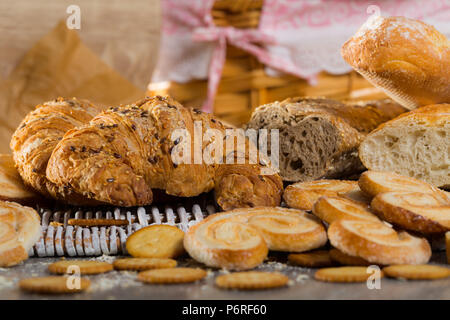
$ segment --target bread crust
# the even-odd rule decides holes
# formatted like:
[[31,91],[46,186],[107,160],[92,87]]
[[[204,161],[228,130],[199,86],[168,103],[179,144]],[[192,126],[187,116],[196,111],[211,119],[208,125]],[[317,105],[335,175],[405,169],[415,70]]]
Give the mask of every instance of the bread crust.
[[431,194],[426,194],[415,192],[388,192],[379,194],[372,200],[371,206],[374,212],[382,219],[407,230],[414,231],[425,234],[438,233],[444,233],[450,230],[450,202],[444,202],[439,198]]
[[98,202],[88,201],[82,196],[74,191],[68,182],[63,185],[57,185],[49,181],[46,176],[46,170],[49,159],[56,145],[62,138],[66,132],[78,126],[86,124],[97,114],[104,108],[94,105],[88,101],[75,98],[68,99],[60,97],[56,99],[36,106],[34,110],[29,113],[21,123],[13,135],[10,145],[18,171],[26,185],[30,186],[35,190],[46,197],[65,201],[69,203],[82,205],[86,204],[93,205],[98,204]]
[[28,252],[37,241],[41,235],[40,217],[34,209],[22,206],[16,203],[0,201],[0,267],[8,267],[16,265],[24,260],[28,259]]
[[306,251],[323,246],[327,241],[325,229],[318,220],[299,210],[281,208],[255,207],[257,208],[237,209],[224,213],[212,215],[189,229],[184,238],[184,245],[189,254],[195,259],[209,266],[238,270],[244,270],[253,268],[262,263],[267,254],[269,249],[278,251],[299,252]]
[[381,222],[374,222],[362,220],[337,220],[331,224],[328,230],[328,237],[332,245],[348,255],[360,257],[372,263],[385,265],[396,264],[420,264],[427,263],[431,256],[431,249],[429,243],[423,238],[414,237],[405,232],[398,232]]
[[321,196],[336,196],[355,191],[359,191],[359,187],[357,181],[335,180],[315,180],[317,181],[295,183],[286,187],[283,194],[283,198],[288,207],[304,210],[312,210],[314,204]]
[[336,178],[362,171],[362,167],[357,154],[357,149],[365,134],[376,128],[379,124],[392,118],[405,111],[405,109],[389,100],[360,103],[343,103],[333,100],[322,98],[291,98],[280,102],[276,102],[258,107],[253,113],[247,126],[251,129],[278,129],[280,138],[280,174],[284,181],[310,181],[322,178]]
[[344,59],[357,71],[373,84],[383,90],[393,99],[408,109],[413,109],[418,107],[436,103],[450,102],[450,80],[448,76],[450,72],[450,44],[446,37],[440,33],[432,26],[417,20],[410,19],[403,17],[385,17],[377,16],[371,18],[360,28],[356,34],[343,45],[341,52]]
[[[223,209],[261,205],[278,205],[281,199],[282,185],[281,178],[276,174],[261,176],[262,165],[245,162],[245,165],[227,164],[226,159],[229,155],[225,153],[220,162],[196,164],[194,147],[195,123],[200,123],[202,132],[213,129],[225,134],[226,127],[211,115],[192,109],[185,108],[168,97],[155,96],[145,98],[132,104],[110,108],[93,118],[87,125],[70,130],[56,146],[49,160],[46,173],[49,180],[57,186],[63,186],[70,184],[71,188],[88,199],[120,206],[128,206],[149,205],[153,200],[152,189],[160,189],[171,195],[182,197],[195,196],[215,188],[216,199]],[[186,129],[191,138],[191,164],[175,164],[172,160],[172,150],[181,142],[182,138],[172,141],[172,135],[178,129]],[[213,140],[202,139],[201,152],[209,147]]]
[[15,167],[13,156],[8,154],[0,154],[0,200],[6,201],[17,202],[23,205],[34,205],[38,202],[42,202],[41,197],[37,194],[30,188],[24,185],[23,181]]
[[[359,147],[359,156],[365,167],[370,170],[389,171],[419,179],[438,187],[450,188],[450,178],[447,173],[450,165],[448,161],[448,144],[450,132],[450,104],[439,104],[420,108],[401,115],[381,125],[367,136]],[[404,164],[392,163],[394,156],[406,158],[410,161],[403,161]],[[382,141],[389,141],[395,139],[391,146],[386,146]],[[427,138],[429,142],[420,144],[418,140]],[[398,149],[395,153],[390,149],[398,145]],[[429,154],[437,154],[432,158]],[[417,144],[411,146],[412,142]]]

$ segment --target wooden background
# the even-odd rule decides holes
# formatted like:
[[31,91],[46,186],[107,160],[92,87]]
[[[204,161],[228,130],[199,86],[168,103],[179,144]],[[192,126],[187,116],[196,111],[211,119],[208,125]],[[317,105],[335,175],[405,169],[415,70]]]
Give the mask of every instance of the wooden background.
[[106,63],[141,89],[145,89],[151,77],[151,73],[157,60],[160,23],[160,0],[155,0],[0,0],[0,81],[5,79],[31,46],[47,33],[61,20],[66,20],[69,15],[65,12],[68,6],[74,4],[79,6],[81,10],[81,28],[78,32],[84,43],[91,49]]

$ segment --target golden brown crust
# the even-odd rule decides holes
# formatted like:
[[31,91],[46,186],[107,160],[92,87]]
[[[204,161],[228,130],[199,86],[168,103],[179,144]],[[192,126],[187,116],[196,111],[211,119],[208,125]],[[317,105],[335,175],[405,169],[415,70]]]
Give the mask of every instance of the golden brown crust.
[[113,270],[112,264],[105,262],[100,261],[82,260],[61,260],[56,262],[49,265],[48,268],[49,272],[56,274],[64,274],[69,273],[74,271],[68,270],[69,267],[75,267],[79,270],[80,274],[84,274],[88,275],[97,274],[108,272]]
[[331,224],[328,230],[328,236],[331,244],[335,247],[348,255],[360,257],[372,263],[385,265],[396,264],[420,264],[427,263],[431,256],[431,249],[429,243],[425,239],[412,236],[405,232],[398,232],[381,222],[374,222],[363,220],[337,220]]
[[67,222],[68,225],[81,226],[85,227],[98,226],[125,226],[129,224],[128,220],[122,219],[69,219]]
[[20,280],[19,285],[20,289],[30,292],[55,294],[62,293],[74,293],[83,291],[89,288],[90,284],[90,279],[80,278],[80,284],[79,288],[75,287],[71,288],[67,285],[68,277],[52,276],[48,277],[37,277],[24,279]]
[[442,195],[443,199],[447,197],[446,193],[428,183],[414,178],[400,175],[393,172],[383,171],[369,170],[361,174],[358,183],[362,191],[372,198],[381,193],[388,192],[397,192],[397,191],[429,193]]
[[325,196],[320,198],[315,204],[313,208],[313,213],[322,220],[330,224],[337,220],[341,219],[354,220],[368,220],[374,222],[380,222],[378,218],[367,208],[367,206],[355,201],[339,197],[329,197]]
[[446,247],[447,263],[450,264],[450,231],[448,233],[447,231],[445,235]]
[[164,268],[162,269],[155,269],[151,270],[143,271],[138,274],[138,280],[146,283],[161,284],[168,284],[185,283],[194,282],[203,279],[207,275],[206,271],[199,268]]
[[15,167],[13,156],[8,154],[0,154],[0,200],[7,201],[17,202],[23,205],[34,205],[40,201],[40,196],[34,192],[28,187],[24,185],[23,181]]
[[51,197],[66,201],[75,204],[96,204],[86,200],[72,189],[69,182],[58,186],[48,180],[46,176],[46,170],[48,161],[56,145],[62,138],[66,132],[76,127],[87,123],[97,114],[103,109],[101,107],[93,105],[87,100],[58,98],[53,101],[46,102],[37,106],[34,110],[27,115],[13,135],[10,146],[13,152],[15,162],[18,170],[25,183],[46,197]]
[[429,280],[446,278],[450,276],[450,269],[446,267],[442,267],[434,265],[391,265],[393,266],[388,266],[383,269],[384,274],[389,277],[406,279],[415,280]]
[[415,192],[385,192],[377,195],[372,201],[371,206],[374,211],[380,218],[404,229],[425,234],[438,233],[443,233],[450,230],[450,201],[444,201],[434,194],[421,193]]
[[28,252],[37,241],[41,235],[40,217],[34,209],[22,206],[16,203],[0,201],[0,267],[9,267],[17,264],[28,258]]
[[450,45],[446,37],[440,33],[433,27],[423,22],[403,17],[385,17],[377,16],[369,19],[352,38],[343,45],[341,52],[342,56],[353,68],[359,72],[375,85],[382,89],[395,100],[409,109],[431,104],[449,102],[450,94],[450,83],[448,77],[450,73]]
[[119,270],[126,270],[139,271],[155,269],[164,268],[173,268],[177,266],[177,261],[172,259],[158,258],[126,258],[122,259],[116,259],[113,263],[114,269]]
[[277,272],[268,272],[248,271],[246,272],[236,272],[218,276],[215,281],[216,285],[220,288],[228,289],[251,290],[270,289],[279,287],[286,286],[289,280],[287,276]]
[[184,245],[189,254],[195,259],[209,266],[238,270],[250,269],[260,264],[267,255],[268,249],[279,251],[300,252],[311,250],[323,246],[327,241],[325,229],[318,219],[300,210],[282,208],[256,207],[257,208],[238,209],[219,214],[212,215],[189,229],[185,236]]
[[[220,205],[225,209],[246,206],[254,206],[262,204],[279,205],[282,186],[279,176],[275,174],[266,176],[260,179],[260,169],[263,165],[242,165],[228,164],[224,161],[208,164],[203,161],[197,164],[195,156],[194,142],[196,123],[200,123],[201,130],[214,129],[225,134],[225,126],[209,114],[185,108],[171,98],[158,96],[143,99],[132,104],[111,108],[99,114],[86,125],[69,131],[55,148],[49,161],[46,174],[49,180],[59,186],[70,184],[71,188],[89,199],[121,206],[133,206],[150,204],[153,198],[152,189],[163,189],[167,194],[183,197],[191,197],[210,190],[216,187],[216,197]],[[172,151],[177,151],[182,144],[186,144],[192,150],[188,164],[183,163],[177,164],[172,161]],[[186,129],[192,140],[181,143],[184,138],[171,139],[178,129]],[[213,140],[202,139],[201,152],[210,146]]]
[[300,182],[287,186],[284,192],[283,197],[288,207],[304,210],[312,210],[314,204],[321,196],[336,196],[351,192],[358,191],[359,187],[357,181],[335,180],[315,180],[317,181],[305,182]]
[[137,258],[173,258],[179,256],[185,252],[183,246],[184,232],[176,227],[168,225],[150,225],[135,232],[128,237],[126,243],[126,247],[129,254]]
[[288,261],[293,264],[298,266],[315,268],[320,267],[328,267],[333,265],[335,263],[331,260],[329,251],[325,250],[317,250],[315,251],[302,253],[288,254]]
[[[366,267],[351,266],[353,267],[343,267],[327,268],[321,269],[316,272],[314,276],[316,280],[322,281],[333,282],[365,282],[371,275]],[[380,276],[383,277],[383,273],[381,271]]]

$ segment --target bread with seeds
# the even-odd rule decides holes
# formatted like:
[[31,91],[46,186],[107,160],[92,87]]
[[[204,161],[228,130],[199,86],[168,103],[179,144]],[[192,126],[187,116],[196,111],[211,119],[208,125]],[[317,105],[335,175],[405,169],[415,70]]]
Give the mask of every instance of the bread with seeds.
[[[88,199],[120,206],[130,206],[147,205],[153,202],[153,189],[160,189],[171,195],[182,197],[191,197],[215,189],[217,202],[224,209],[262,205],[276,206],[281,202],[282,183],[278,174],[260,175],[264,165],[259,163],[229,164],[226,159],[239,157],[239,149],[233,149],[217,161],[208,162],[203,160],[206,149],[214,156],[213,142],[220,140],[226,146],[226,127],[211,115],[197,110],[185,108],[177,102],[167,97],[156,96],[145,98],[132,104],[113,107],[99,114],[85,125],[69,130],[54,149],[48,163],[46,174],[48,179],[55,185],[61,187],[69,184],[74,191]],[[203,138],[196,144],[195,138],[209,130],[214,128],[216,133],[223,133],[222,137]],[[244,141],[248,151],[249,140]],[[248,153],[243,155],[245,159],[249,157]]]

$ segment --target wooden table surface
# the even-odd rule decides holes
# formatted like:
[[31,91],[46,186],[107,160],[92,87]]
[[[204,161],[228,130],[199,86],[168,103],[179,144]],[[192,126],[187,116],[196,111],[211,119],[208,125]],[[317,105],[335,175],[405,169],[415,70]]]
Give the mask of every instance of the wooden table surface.
[[78,32],[84,43],[90,48],[108,64],[137,86],[144,89],[150,81],[152,71],[155,65],[158,51],[160,23],[160,0],[76,0],[1,0],[0,5],[0,80],[5,79],[31,46],[52,29],[59,21],[68,19],[69,15],[66,10],[69,5],[75,4],[80,7],[81,15],[81,28]]

